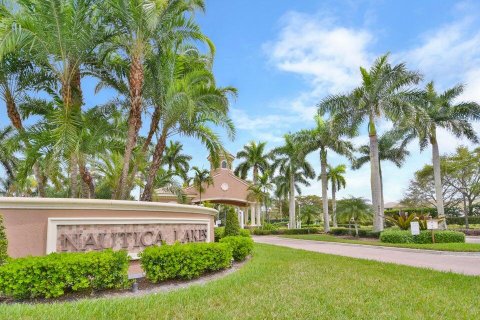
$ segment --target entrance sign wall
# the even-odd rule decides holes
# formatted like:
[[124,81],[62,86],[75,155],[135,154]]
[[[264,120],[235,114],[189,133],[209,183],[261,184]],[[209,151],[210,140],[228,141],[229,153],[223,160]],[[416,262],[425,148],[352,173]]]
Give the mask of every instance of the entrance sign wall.
[[177,241],[182,243],[191,242],[213,242],[214,215],[218,212],[213,209],[190,205],[128,201],[71,199],[9,198],[0,198],[0,213],[4,216],[7,238],[9,242],[8,252],[11,257],[20,257],[30,255],[42,255],[54,252],[73,252],[97,250],[108,248],[127,250],[132,258],[137,258],[138,253],[148,246],[157,245],[164,243],[171,244]]

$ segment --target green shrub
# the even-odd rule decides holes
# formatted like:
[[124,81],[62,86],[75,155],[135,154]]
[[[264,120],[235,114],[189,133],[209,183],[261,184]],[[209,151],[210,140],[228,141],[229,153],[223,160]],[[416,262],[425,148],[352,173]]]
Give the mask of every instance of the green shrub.
[[221,238],[225,237],[224,236],[225,231],[225,227],[215,227],[214,230],[214,238],[215,242],[219,242]]
[[[425,230],[420,232],[420,235],[416,236],[411,235],[411,231],[399,230],[386,230],[381,233],[380,238],[381,242],[392,243],[409,243],[428,244],[432,243],[432,234],[430,230]],[[435,239],[435,243],[458,243],[465,242],[465,234],[461,232],[454,231],[448,230],[439,230],[434,232]]]
[[8,256],[7,251],[8,245],[8,241],[6,237],[5,230],[3,223],[3,217],[4,216],[0,215],[0,265],[1,265],[7,260]]
[[[439,231],[434,232],[435,243],[465,243],[465,234],[461,232],[454,231],[448,230],[443,230]],[[425,244],[432,243],[432,235],[431,231],[421,231],[420,235],[415,237],[415,242]]]
[[251,237],[251,235],[250,230],[246,229],[240,229],[239,231],[239,235],[243,237]]
[[[331,228],[329,233],[335,235],[340,236],[352,236],[356,233],[355,232],[354,228],[349,229],[349,228],[341,227],[339,227],[335,228]],[[358,232],[359,237],[372,238],[377,238],[377,240],[380,236],[380,232],[375,232],[369,229],[359,229]]]
[[[462,226],[465,225],[465,218],[463,217],[447,217],[446,219],[447,225],[453,224],[462,225]],[[480,224],[480,216],[469,216],[468,219],[469,224]]]
[[387,230],[380,233],[380,240],[381,242],[390,243],[414,243],[414,238],[410,231],[406,230]]
[[146,278],[155,283],[171,279],[191,279],[199,276],[207,272],[216,271],[231,266],[232,254],[232,249],[227,243],[195,243],[181,244],[177,243],[173,245],[152,246],[146,248],[140,255],[140,260],[142,267],[146,274]]
[[291,229],[287,229],[281,228],[283,229],[266,230],[258,228],[253,228],[255,229],[251,229],[253,234],[256,235],[278,235],[287,234],[291,235],[296,234],[313,234],[320,233],[322,229],[318,228],[311,228]]
[[226,214],[226,222],[224,236],[235,236],[239,235],[240,225],[239,226],[238,216],[234,208],[228,208],[228,210]]
[[223,243],[227,243],[232,249],[232,253],[234,261],[243,261],[249,255],[250,255],[253,249],[253,241],[250,237],[238,236],[229,236],[221,239],[220,242]]
[[32,298],[46,298],[59,297],[70,291],[97,290],[126,287],[129,283],[128,278],[129,258],[126,251],[118,251],[107,250],[100,252],[74,253],[55,253],[45,256],[12,259],[0,267],[0,291],[3,295],[19,299]]
[[[215,242],[219,242],[225,235],[225,227],[217,227],[214,229],[215,237]],[[239,229],[239,236],[246,237],[251,237],[251,235],[250,230],[246,229]]]

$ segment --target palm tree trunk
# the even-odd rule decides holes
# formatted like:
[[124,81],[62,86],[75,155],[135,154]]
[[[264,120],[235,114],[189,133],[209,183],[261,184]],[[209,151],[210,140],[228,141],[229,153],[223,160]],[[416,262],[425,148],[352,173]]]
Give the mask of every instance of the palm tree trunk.
[[[22,120],[20,115],[17,109],[16,103],[9,89],[5,90],[5,98],[7,110],[7,114],[12,124],[20,134],[24,134],[24,129]],[[33,165],[33,170],[36,182],[37,182],[38,197],[45,197],[45,189],[44,178],[41,172],[40,167],[37,160]],[[25,148],[30,148],[30,143],[26,137],[24,137]]]
[[[438,144],[436,138],[436,129],[434,129],[432,136],[430,140],[432,147],[432,159],[434,178],[436,202],[438,217],[444,217],[444,212],[443,191],[441,177],[440,157]],[[443,227],[446,228],[446,221]]]
[[384,214],[382,210],[381,199],[381,185],[380,178],[379,157],[379,153],[377,136],[374,122],[373,121],[373,117],[371,115],[369,125],[370,154],[371,174],[371,180],[372,202],[373,207],[375,215],[374,216],[374,231],[376,232],[383,231],[384,228],[383,217]]
[[379,170],[380,180],[381,198],[381,202],[380,200],[381,208],[381,212],[384,212],[384,198],[383,181],[383,176],[381,166],[381,161],[379,161]]
[[78,177],[79,172],[78,171],[78,159],[77,157],[73,152],[70,157],[70,170],[69,174],[70,180],[70,188],[71,186],[70,194],[70,198],[77,198],[79,194]]
[[82,179],[83,183],[87,188],[87,198],[92,199],[96,198],[95,197],[95,187],[94,183],[93,178],[91,174],[86,166],[85,162],[83,160],[79,161],[79,167],[80,175]]
[[123,166],[119,184],[117,191],[114,196],[119,199],[126,199],[128,191],[128,181],[130,164],[134,148],[135,148],[139,131],[141,126],[142,89],[143,88],[144,74],[141,56],[138,54],[133,54],[131,61],[129,80],[130,110],[128,121],[127,139],[125,148]]
[[294,174],[292,166],[290,166],[290,175],[289,179],[290,181],[289,186],[290,190],[289,195],[289,228],[292,229],[296,228],[295,209],[295,183]]
[[337,228],[338,226],[337,222],[336,207],[336,185],[333,179],[332,180],[332,211],[333,227]]
[[327,151],[323,149],[322,148],[320,152],[321,174],[322,196],[323,211],[324,227],[324,231],[329,233],[330,229],[330,225],[328,207],[328,190],[327,167]]
[[154,184],[155,177],[161,165],[162,161],[163,155],[166,145],[167,132],[164,130],[155,148],[152,161],[147,177],[146,182],[143,193],[141,197],[141,201],[152,201],[153,188]]

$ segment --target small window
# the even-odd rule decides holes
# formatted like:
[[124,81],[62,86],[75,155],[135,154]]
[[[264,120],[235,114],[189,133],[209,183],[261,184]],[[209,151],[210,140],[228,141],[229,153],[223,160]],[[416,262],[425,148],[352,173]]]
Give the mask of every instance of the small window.
[[223,160],[221,164],[221,168],[226,169],[227,167],[227,161],[225,160]]

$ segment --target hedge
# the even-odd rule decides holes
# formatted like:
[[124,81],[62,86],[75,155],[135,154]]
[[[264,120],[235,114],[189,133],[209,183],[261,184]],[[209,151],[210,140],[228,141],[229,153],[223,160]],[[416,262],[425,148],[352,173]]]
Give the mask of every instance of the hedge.
[[[337,227],[339,228],[332,228],[330,229],[330,233],[334,235],[347,235],[351,236],[355,235],[355,230],[354,228],[348,229],[350,228],[341,227]],[[358,233],[359,237],[373,238],[377,238],[377,240],[380,236],[380,232],[375,232],[371,230],[362,229],[358,229]]]
[[249,255],[250,255],[253,250],[253,246],[254,242],[250,237],[236,236],[229,236],[221,239],[219,243],[225,243],[229,245],[232,249],[232,253],[234,261],[243,261]]
[[[225,235],[225,227],[216,227],[214,230],[214,234],[215,242],[219,242]],[[239,232],[239,236],[246,237],[251,237],[251,234],[249,230],[247,229],[240,229]]]
[[6,261],[8,257],[7,250],[8,246],[8,242],[6,237],[5,230],[3,223],[3,217],[4,216],[0,215],[0,265],[1,265]]
[[224,269],[231,266],[232,256],[232,249],[227,243],[195,243],[181,244],[177,243],[172,245],[152,246],[145,249],[140,255],[140,262],[147,279],[155,283],[171,279],[190,279],[198,277],[204,273]]
[[258,228],[253,228],[255,229],[251,229],[253,234],[256,235],[281,235],[286,234],[284,235],[291,234],[313,234],[320,233],[322,229],[318,228],[312,228],[290,229],[286,229],[266,230]]
[[[447,225],[450,224],[465,225],[465,218],[463,217],[447,217],[446,219]],[[470,216],[472,217],[468,217],[468,220],[469,224],[480,224],[480,216]]]
[[227,236],[235,236],[239,235],[240,231],[240,227],[237,213],[236,213],[234,208],[230,207],[227,211],[226,215],[225,230],[224,235]]
[[63,296],[66,292],[88,290],[98,290],[116,288],[123,288],[129,285],[128,277],[129,259],[126,251],[118,251],[106,250],[101,252],[73,253],[54,253],[44,256],[12,259],[0,267],[0,293],[8,297],[13,297],[17,299],[38,298],[50,298]]
[[[419,236],[413,236],[410,231],[406,230],[385,230],[380,235],[380,241],[387,243],[412,243],[425,244],[432,243],[432,236],[431,231],[427,230],[421,231]],[[448,230],[442,230],[440,231],[435,231],[434,234],[435,239],[435,243],[460,243],[465,242],[465,235],[461,232],[454,231]]]

